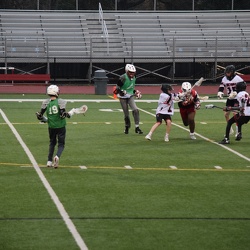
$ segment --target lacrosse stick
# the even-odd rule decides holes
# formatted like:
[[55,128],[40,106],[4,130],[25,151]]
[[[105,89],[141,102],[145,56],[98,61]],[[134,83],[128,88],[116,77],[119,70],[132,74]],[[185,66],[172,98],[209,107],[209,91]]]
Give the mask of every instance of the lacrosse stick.
[[210,99],[209,98],[209,96],[202,96],[204,97],[200,97],[198,98],[202,101]]
[[[216,108],[224,110],[224,108],[211,104],[207,104],[209,105],[205,105],[206,110],[207,109],[211,109]],[[240,112],[239,107],[232,107],[227,111],[232,111],[237,113],[241,113],[241,110]]]
[[206,107],[204,108],[208,109],[219,108],[217,109],[222,109],[224,108],[211,104],[209,104],[204,106]]
[[88,107],[86,105],[82,105],[82,106],[78,108],[74,108],[69,111],[68,114],[71,116],[75,114],[81,114],[85,115],[86,111],[87,113]]
[[191,88],[191,90],[196,86],[201,86],[202,82],[205,81],[207,81],[202,77],[197,81],[195,83]]

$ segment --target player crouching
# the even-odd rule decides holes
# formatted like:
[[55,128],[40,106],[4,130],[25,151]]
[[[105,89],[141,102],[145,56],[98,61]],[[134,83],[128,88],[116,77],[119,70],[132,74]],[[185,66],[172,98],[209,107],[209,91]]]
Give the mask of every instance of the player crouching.
[[250,99],[249,94],[245,91],[247,86],[245,82],[243,80],[242,82],[238,82],[236,85],[236,92],[232,92],[229,96],[229,99],[236,100],[238,101],[238,106],[230,107],[227,106],[222,110],[227,111],[232,111],[237,112],[232,118],[228,120],[226,128],[226,133],[224,139],[220,142],[218,143],[223,144],[230,144],[230,140],[229,137],[230,131],[232,124],[236,123],[238,127],[238,132],[236,137],[235,140],[240,141],[242,138],[242,125],[248,123],[250,119],[250,108],[249,103]]

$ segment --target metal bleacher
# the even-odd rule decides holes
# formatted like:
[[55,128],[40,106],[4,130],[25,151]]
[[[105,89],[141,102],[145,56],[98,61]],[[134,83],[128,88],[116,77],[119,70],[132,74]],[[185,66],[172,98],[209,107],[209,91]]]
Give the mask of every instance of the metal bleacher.
[[0,14],[1,22],[0,20],[1,30],[1,41],[3,45],[3,49],[2,54],[9,57],[27,57],[25,58],[34,57],[44,58],[53,57],[57,58],[64,57],[79,57],[88,55],[89,46],[87,44],[86,37],[89,37],[84,15],[79,15],[66,13],[62,15],[61,13],[31,12],[2,12]]
[[146,56],[195,57],[199,57],[224,56],[228,57],[239,56],[247,56],[249,52],[248,42],[250,37],[250,17],[249,13],[242,12],[236,13],[229,12],[221,13],[204,13],[200,12],[194,13],[179,13],[172,12],[168,13],[163,13],[143,14],[137,13],[133,15],[129,14],[117,14],[116,16],[120,31],[123,39],[125,50],[128,54],[131,53],[131,46],[133,49],[133,55],[137,56],[148,55]]
[[108,40],[104,39],[100,22],[98,12],[82,12],[74,11],[70,12],[38,11],[0,11],[0,54],[4,57],[12,58],[19,57],[48,58],[55,58],[62,61],[67,58],[79,59],[88,61],[90,57],[93,58],[101,58],[105,61],[111,58],[154,58],[167,57],[171,58],[180,57],[245,57],[249,55],[250,24],[250,15],[249,11],[188,12],[105,12],[104,15],[109,35]]

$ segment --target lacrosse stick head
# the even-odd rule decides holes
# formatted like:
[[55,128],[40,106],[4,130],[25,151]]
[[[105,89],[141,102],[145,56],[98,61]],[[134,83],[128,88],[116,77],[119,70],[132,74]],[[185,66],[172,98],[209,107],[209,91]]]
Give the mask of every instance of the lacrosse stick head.
[[86,113],[88,109],[87,105],[82,105],[79,109],[79,113],[85,115],[85,113]]
[[208,100],[209,98],[209,96],[204,96],[199,98],[201,99],[199,100],[205,101],[203,100]]
[[207,109],[211,109],[215,107],[213,104],[207,104],[209,105],[205,105],[206,110]]

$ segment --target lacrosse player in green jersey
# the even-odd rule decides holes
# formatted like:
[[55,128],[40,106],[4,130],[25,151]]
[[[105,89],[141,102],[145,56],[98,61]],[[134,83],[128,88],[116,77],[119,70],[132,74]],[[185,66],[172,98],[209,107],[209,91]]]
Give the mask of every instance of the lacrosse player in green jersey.
[[135,133],[139,134],[143,134],[143,133],[139,127],[139,111],[137,106],[136,105],[134,98],[135,97],[139,99],[141,98],[141,93],[139,90],[135,90],[135,86],[136,78],[135,76],[136,70],[135,66],[131,64],[126,64],[125,69],[125,74],[121,75],[116,87],[115,91],[114,89],[114,94],[116,94],[119,99],[124,114],[125,128],[124,133],[128,135],[131,124],[129,114],[129,106],[132,110],[132,114],[134,119],[135,125]]
[[[41,111],[36,113],[38,120],[48,123],[48,129],[50,142],[49,147],[48,159],[47,163],[47,167],[51,167],[58,168],[60,158],[65,146],[66,130],[66,117],[69,118],[73,115],[70,112],[66,113],[66,101],[60,98],[58,98],[59,94],[59,89],[57,85],[50,85],[47,89],[47,94],[49,98],[42,102]],[[58,148],[56,154],[53,159],[55,147],[58,141]],[[46,112],[47,118],[42,115]]]

